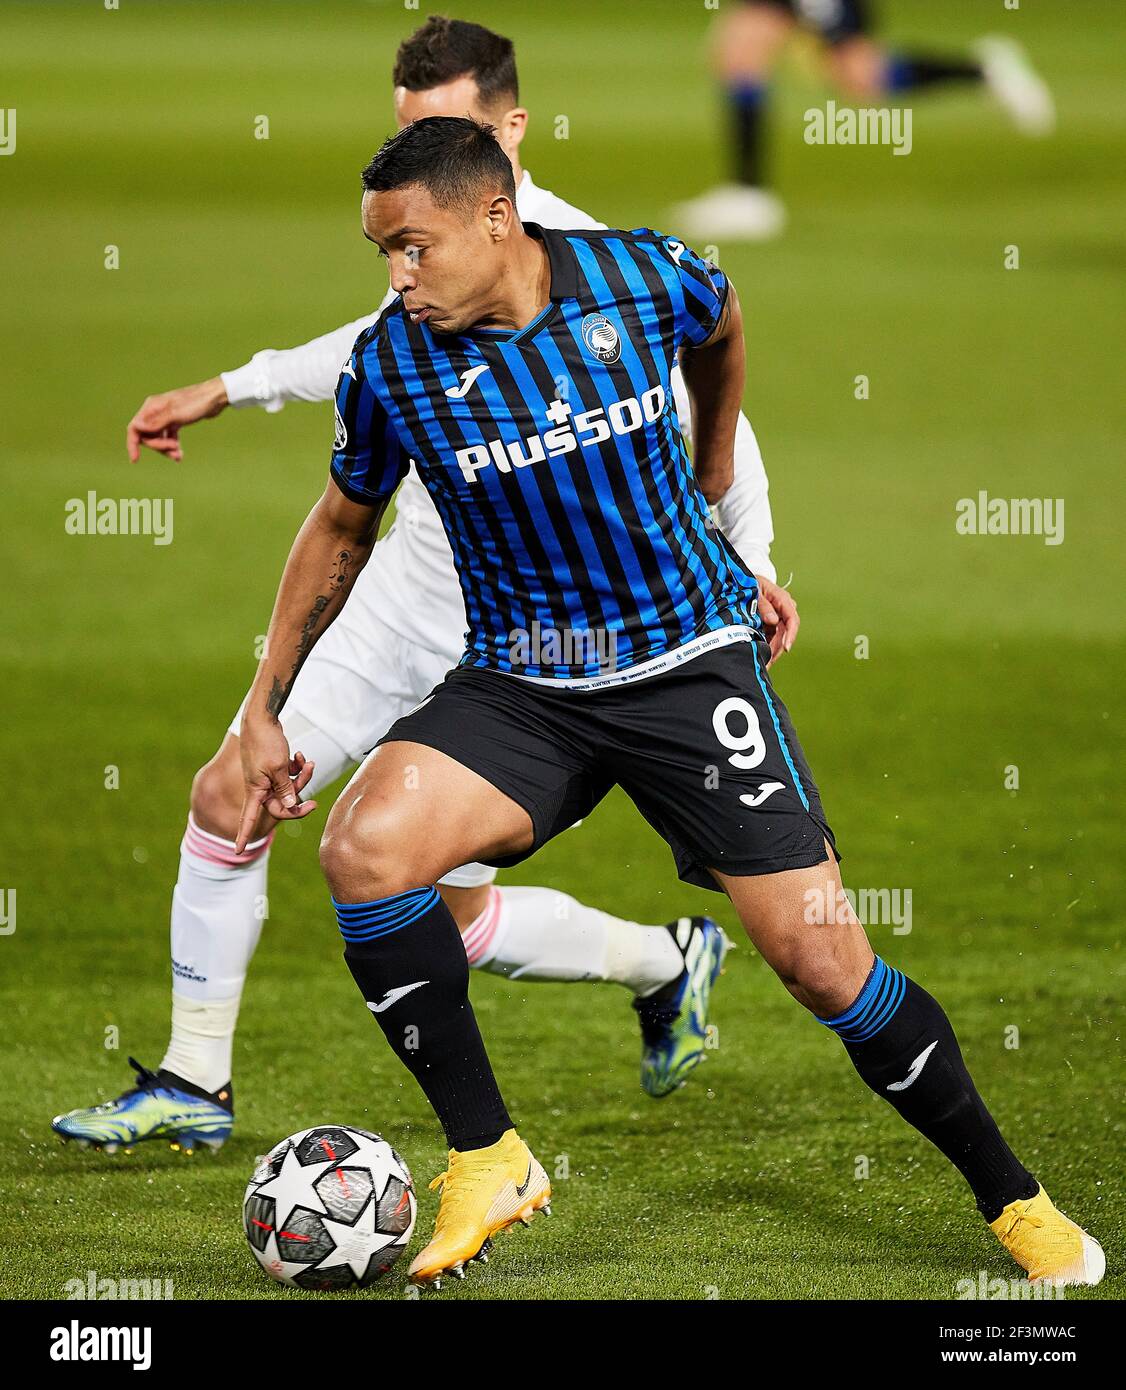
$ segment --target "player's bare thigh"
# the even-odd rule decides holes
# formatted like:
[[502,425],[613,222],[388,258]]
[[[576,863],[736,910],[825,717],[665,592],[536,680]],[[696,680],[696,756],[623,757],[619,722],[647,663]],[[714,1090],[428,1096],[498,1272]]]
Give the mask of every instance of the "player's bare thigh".
[[779,6],[768,4],[737,4],[723,7],[713,30],[711,41],[714,69],[724,82],[753,81],[769,76],[779,52],[796,28],[794,18]]
[[[842,893],[838,866],[826,843],[827,861],[814,867],[753,876],[733,876],[711,871],[731,900],[752,943],[797,1000],[818,1017],[830,1017],[848,1008],[857,999],[875,960],[865,932]],[[825,910],[831,901],[834,911]]]
[[381,745],[364,761],[333,806],[321,843],[321,864],[334,896],[343,901],[372,901],[433,884],[438,878],[465,863],[503,857],[530,849],[535,834],[529,814],[509,797],[449,756],[425,745],[398,741]]

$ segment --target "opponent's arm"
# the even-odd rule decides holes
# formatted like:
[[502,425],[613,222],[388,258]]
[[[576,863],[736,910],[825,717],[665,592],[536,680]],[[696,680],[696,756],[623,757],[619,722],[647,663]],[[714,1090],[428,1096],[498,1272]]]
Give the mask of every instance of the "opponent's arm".
[[221,378],[231,405],[235,408],[258,406],[270,413],[278,412],[290,401],[314,402],[332,399],[342,363],[348,358],[354,343],[361,333],[373,323],[396,296],[390,289],[376,311],[299,345],[285,350],[266,349],[259,351],[242,367],[221,373]]
[[356,579],[372,552],[387,498],[369,504],[350,500],[332,480],[307,518],[294,542],[281,580],[268,631],[266,648],[247,701],[240,732],[240,749],[246,787],[236,846],[241,854],[263,807],[277,819],[299,818],[314,808],[314,803],[301,801],[292,779],[290,752],[279,718],[297,675],[310,651],[340,611]]
[[758,445],[749,421],[741,413],[737,429],[733,483],[713,511],[718,525],[748,569],[755,575],[759,589],[758,613],[770,646],[768,666],[793,647],[801,622],[797,604],[789,591],[777,582],[776,572],[768,552],[774,533],[768,494],[768,482]]
[[218,415],[229,403],[224,383],[218,376],[201,383],[146,397],[127,427],[127,453],[132,462],[138,462],[142,445],[179,462],[183,456],[179,433],[183,426]]
[[[773,534],[766,473],[751,425],[737,405],[729,485],[718,498],[705,494],[712,503],[717,522],[743,562],[757,578],[759,589],[759,613],[771,649],[769,665],[793,646],[801,622],[796,603],[787,590],[779,585],[768,553]],[[678,413],[689,425],[686,436],[693,449],[695,468],[699,477],[698,443],[693,443],[700,405],[692,400],[692,388],[684,372],[690,408],[686,416],[678,400]],[[681,365],[689,354],[696,357],[707,353],[724,329],[724,318],[736,293],[730,284],[723,311],[714,333],[702,347],[682,346]],[[738,321],[739,373],[739,403],[742,397],[744,367],[741,311],[736,300],[734,314]],[[679,385],[675,371],[672,383],[675,395]]]
[[712,504],[717,503],[731,486],[734,474],[733,458],[737,423],[740,415],[745,376],[745,353],[741,310],[734,286],[728,282],[727,291],[714,331],[701,345],[685,342],[681,345],[679,359],[691,405],[694,473],[705,498]]
[[[729,489],[713,508],[713,517],[747,568],[758,577],[775,581],[776,572],[770,553],[774,535],[767,474],[759,445],[751,424],[745,413],[740,411],[737,422],[733,458],[733,480]],[[671,376],[672,388],[683,437],[690,451],[693,447],[690,400],[679,366],[674,366]]]
[[143,445],[178,462],[183,456],[179,433],[182,427],[219,414],[227,407],[262,406],[269,414],[281,410],[288,400],[317,401],[332,399],[342,362],[346,360],[358,335],[373,322],[395,296],[390,290],[376,311],[295,347],[283,350],[265,349],[255,354],[247,364],[195,385],[180,388],[147,397],[127,426],[127,453],[132,462],[137,462]]

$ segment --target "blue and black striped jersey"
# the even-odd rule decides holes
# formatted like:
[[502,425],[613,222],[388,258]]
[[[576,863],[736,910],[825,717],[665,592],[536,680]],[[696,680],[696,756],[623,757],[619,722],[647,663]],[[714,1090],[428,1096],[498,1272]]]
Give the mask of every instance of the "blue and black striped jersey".
[[650,231],[559,232],[528,223],[525,230],[545,243],[551,271],[551,303],[521,331],[478,328],[459,336],[443,336],[410,321],[398,299],[360,336],[340,378],[331,476],[346,495],[364,503],[389,497],[414,459],[447,531],[467,606],[468,648],[462,663],[540,678],[575,679],[631,668],[718,629],[755,624],[756,583],[711,521],[707,503],[694,481],[670,389],[670,372],[680,345],[705,343],[716,327],[727,293],[726,278],[678,240]]

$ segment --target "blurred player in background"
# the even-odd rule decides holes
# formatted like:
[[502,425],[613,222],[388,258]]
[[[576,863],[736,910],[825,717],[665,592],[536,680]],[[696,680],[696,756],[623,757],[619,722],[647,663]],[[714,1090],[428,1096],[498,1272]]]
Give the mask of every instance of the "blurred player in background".
[[[214,757],[195,776],[171,912],[172,1000],[171,1040],[157,1073],[138,1065],[135,1086],[111,1102],[58,1116],[53,1125],[62,1137],[111,1149],[153,1138],[218,1148],[232,1130],[232,1045],[244,983],[261,932],[273,822],[266,814],[243,852],[234,845],[243,792],[239,747],[241,707]],[[293,798],[314,794],[364,758],[393,722],[424,699],[463,654],[466,615],[448,541],[428,494],[413,471],[399,492],[395,525],[378,544],[343,616],[308,660],[286,707],[284,725],[295,754]],[[682,918],[661,927],[622,920],[550,888],[497,886],[495,868],[472,863],[444,876],[439,888],[460,929],[471,966],[522,981],[613,981],[632,993],[642,1033],[641,1082],[647,1094],[659,1098],[679,1087],[703,1055],[708,1001],[727,943],[720,928],[708,918]],[[400,46],[393,74],[396,118],[400,126],[426,115],[470,115],[493,124],[514,169],[520,215],[547,227],[593,230],[604,225],[535,184],[518,157],[529,114],[520,106],[513,44],[479,25],[433,17]],[[289,401],[329,401],[357,337],[396,296],[390,290],[378,309],[298,348],[258,352],[247,365],[200,384],[148,398],[129,425],[127,448],[135,461],[143,444],[178,461],[180,428],[233,407],[258,405],[273,413]],[[791,597],[775,584],[769,549],[773,534],[765,471],[750,423],[740,414],[735,447],[735,480],[716,516],[760,586],[760,611],[777,655],[793,643],[799,619]],[[673,383],[686,429],[691,415],[679,372]]]
[[712,65],[727,104],[733,180],[673,208],[671,215],[685,236],[756,240],[774,237],[785,228],[785,206],[769,186],[764,148],[769,106],[769,80],[783,49],[799,26],[814,31],[826,45],[826,69],[831,82],[849,99],[870,104],[941,85],[980,85],[994,95],[1020,130],[1030,135],[1048,135],[1055,125],[1054,103],[1046,84],[1034,72],[1018,45],[1007,39],[988,38],[977,41],[970,56],[940,55],[930,51],[894,51],[873,37],[868,0],[748,0],[725,7],[712,35]]

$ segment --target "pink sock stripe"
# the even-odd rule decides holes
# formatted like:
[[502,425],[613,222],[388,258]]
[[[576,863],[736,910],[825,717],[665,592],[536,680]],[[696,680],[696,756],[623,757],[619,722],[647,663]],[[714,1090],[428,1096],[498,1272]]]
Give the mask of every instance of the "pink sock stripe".
[[494,885],[490,887],[488,902],[484,910],[470,925],[463,934],[462,938],[469,964],[473,967],[486,957],[499,926],[502,899],[499,889]]
[[189,812],[188,822],[181,848],[198,857],[226,867],[239,867],[255,862],[267,851],[274,837],[273,828],[265,837],[249,843],[242,854],[236,854],[234,842],[222,838],[200,829]]

